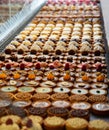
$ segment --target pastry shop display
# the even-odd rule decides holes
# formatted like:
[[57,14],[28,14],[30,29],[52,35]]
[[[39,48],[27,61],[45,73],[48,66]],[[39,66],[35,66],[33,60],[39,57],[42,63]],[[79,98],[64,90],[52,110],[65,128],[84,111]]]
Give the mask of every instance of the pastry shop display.
[[[2,120],[6,120],[5,122],[0,122],[0,128],[5,130],[9,124],[9,129],[13,130],[13,125],[17,125],[16,128],[23,130],[31,130],[35,129],[40,130],[44,129],[47,130],[55,129],[64,130],[88,130],[100,129],[95,127],[90,126],[86,120],[92,119],[92,114],[95,116],[104,116],[108,115],[108,89],[109,85],[106,55],[105,41],[104,34],[104,30],[102,24],[100,2],[99,0],[48,0],[45,5],[28,25],[18,34],[13,39],[0,55],[0,112],[0,116]],[[14,122],[14,116],[20,116],[20,123]],[[2,117],[8,115],[9,119],[5,117],[2,119]],[[5,95],[9,95],[6,98]],[[10,115],[14,115],[13,117]]]
[[[66,130],[79,130],[77,129],[82,130],[87,130],[88,126],[88,121],[84,120],[86,119],[78,118],[79,117],[75,118],[70,118],[66,120],[65,124]],[[78,122],[79,122],[79,123],[78,124]]]
[[108,116],[109,112],[109,103],[104,103],[100,102],[102,103],[96,103],[92,104],[92,109],[93,113],[97,115]]
[[45,130],[64,130],[65,120],[64,119],[60,117],[53,116],[51,117],[47,117],[44,121],[44,126]]

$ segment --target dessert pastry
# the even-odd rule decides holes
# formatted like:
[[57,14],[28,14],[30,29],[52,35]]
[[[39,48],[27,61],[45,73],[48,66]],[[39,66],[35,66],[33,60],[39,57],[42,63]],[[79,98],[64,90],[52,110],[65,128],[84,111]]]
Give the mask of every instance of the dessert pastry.
[[34,94],[32,97],[33,102],[34,101],[41,100],[49,100],[50,99],[50,95],[45,93],[36,93],[38,94]]
[[76,89],[72,89],[71,92],[73,94],[83,95],[87,95],[88,94],[88,90],[81,88],[83,89],[79,88],[74,88]]
[[33,107],[40,108],[47,108],[51,106],[51,102],[45,100],[43,101],[37,101],[32,104]]
[[65,124],[66,128],[66,130],[87,130],[88,126],[88,122],[84,119],[80,118],[78,118],[74,117],[76,118],[71,118],[67,119]]
[[[10,106],[11,104],[11,103],[10,99],[7,98],[2,100],[0,97],[0,108],[5,108]],[[3,97],[2,96],[2,98],[3,98]]]
[[6,123],[7,121],[7,120],[11,119],[13,123],[15,123],[19,125],[21,122],[21,118],[19,116],[15,115],[9,115],[1,117],[0,121],[2,122],[0,123]]
[[63,108],[69,108],[70,106],[70,102],[62,100],[58,100],[53,102],[52,103],[53,108],[54,107]]
[[22,93],[20,92],[15,94],[15,99],[18,100],[26,101],[31,99],[32,97],[33,96],[29,93]]
[[35,91],[38,93],[46,93],[47,94],[52,93],[52,88],[46,87],[38,87],[38,89],[37,87]]
[[44,82],[43,82],[39,85],[42,87],[55,87],[57,85],[52,81],[46,81]]
[[88,97],[84,95],[73,95],[69,97],[69,100],[72,102],[80,102],[82,101],[85,102],[83,101],[87,102],[88,101]]
[[64,81],[57,83],[57,86],[60,87],[69,87],[67,88],[73,87],[73,83],[71,82],[65,81]]
[[80,82],[82,83],[76,83],[75,82],[74,87],[78,88],[89,89],[90,87],[89,83],[84,83]]
[[68,94],[62,93],[56,93],[51,95],[51,99],[54,101],[59,100],[68,100],[69,97]]
[[64,119],[60,117],[53,116],[51,117],[47,117],[44,121],[44,126],[45,130],[64,130],[64,126],[65,120]]
[[60,117],[67,118],[68,114],[68,109],[64,108],[52,107],[50,108],[48,108],[47,112],[49,116],[56,116]]
[[70,93],[70,89],[69,88],[61,87],[57,87],[56,89],[55,87],[53,91],[56,93],[66,93],[66,94]]
[[14,101],[12,104],[13,106],[18,107],[25,108],[31,105],[31,102],[29,101]]
[[23,119],[21,123],[23,124],[21,125],[26,125],[27,121],[29,120],[27,119],[31,119],[34,125],[36,123],[42,124],[43,122],[43,118],[39,116],[33,115],[31,115]]
[[33,120],[29,119],[27,119],[26,123],[22,128],[21,130],[43,130],[40,124],[39,123],[35,123],[34,125]]
[[71,107],[72,109],[76,109],[89,110],[91,108],[91,104],[87,102],[76,102],[72,104]]
[[30,93],[34,92],[35,89],[32,87],[27,87],[23,86],[25,87],[19,87],[18,90],[19,92],[26,93]]
[[88,130],[108,130],[109,129],[109,125],[108,122],[107,122],[103,120],[94,120],[90,121],[88,126]]
[[28,113],[31,115],[35,115],[40,116],[45,118],[47,115],[47,109],[45,108],[39,108],[33,107],[29,107],[28,109]]
[[89,94],[92,95],[107,95],[107,91],[102,89],[98,89],[100,88],[96,89],[93,89],[89,90]]
[[95,83],[91,84],[91,87],[94,89],[107,89],[108,87],[108,85],[104,83]]
[[69,112],[69,116],[70,118],[75,117],[83,118],[87,120],[89,120],[89,116],[90,118],[89,114],[89,110],[79,109],[73,109]]
[[92,105],[92,112],[97,115],[108,116],[109,114],[109,103],[95,103],[93,104]]
[[3,130],[7,130],[5,129],[12,130],[20,130],[20,128],[17,124],[13,122],[13,120],[9,118],[10,119],[6,119],[8,120],[4,123],[0,125],[0,129]]
[[1,90],[3,92],[9,93],[13,93],[17,91],[17,88],[13,86],[5,86],[7,87],[2,87]]
[[100,102],[107,102],[107,100],[108,100],[106,96],[102,95],[91,95],[93,96],[89,96],[89,102],[93,103]]

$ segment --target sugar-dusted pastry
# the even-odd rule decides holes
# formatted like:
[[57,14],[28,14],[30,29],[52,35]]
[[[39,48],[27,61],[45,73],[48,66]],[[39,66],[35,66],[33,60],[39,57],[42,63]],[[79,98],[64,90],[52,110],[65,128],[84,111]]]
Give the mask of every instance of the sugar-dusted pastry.
[[88,130],[109,130],[109,123],[103,120],[101,120],[97,119],[99,120],[94,120],[90,121],[88,126]]
[[109,103],[104,103],[100,102],[102,103],[96,103],[92,104],[92,112],[96,115],[100,115],[104,116],[105,115],[106,116],[107,115],[108,117],[109,113]]
[[71,118],[67,119],[65,124],[66,128],[66,130],[87,130],[88,126],[88,122],[84,119],[80,118],[78,118],[74,117],[76,118]]
[[45,130],[64,130],[64,126],[65,120],[64,119],[60,117],[53,116],[51,117],[47,117],[44,121],[44,126]]

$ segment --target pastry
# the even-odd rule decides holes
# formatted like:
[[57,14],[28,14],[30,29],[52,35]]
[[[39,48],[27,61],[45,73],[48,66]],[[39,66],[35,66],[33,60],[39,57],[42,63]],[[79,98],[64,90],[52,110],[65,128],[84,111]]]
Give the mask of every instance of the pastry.
[[73,87],[73,83],[71,82],[64,81],[57,83],[57,87],[69,87],[67,88]]
[[88,90],[81,88],[83,89],[79,88],[74,88],[76,89],[72,89],[71,92],[73,94],[83,95],[87,95],[88,94]]
[[1,123],[6,123],[7,121],[7,120],[11,119],[13,123],[20,124],[21,122],[21,118],[19,116],[15,115],[6,115],[8,116],[4,116],[0,119]]
[[103,120],[93,120],[91,121],[90,121],[88,126],[88,130],[109,130],[109,126],[108,122],[107,122]]
[[53,116],[51,117],[47,117],[44,121],[44,126],[45,130],[64,130],[64,126],[65,120],[64,119],[60,117]]
[[87,120],[89,120],[89,116],[90,118],[89,114],[89,110],[81,109],[72,109],[69,113],[69,117],[71,118],[72,117],[76,117],[83,118]]
[[53,91],[56,93],[64,93],[68,94],[70,91],[70,89],[69,88],[61,87],[57,87],[56,89],[55,87]]
[[80,102],[82,101],[85,102],[83,101],[87,102],[88,101],[88,97],[84,95],[71,95],[69,98],[70,101],[73,102]]
[[37,101],[32,104],[33,107],[40,108],[47,108],[51,106],[51,102],[44,100],[46,101]]
[[102,89],[98,89],[100,88],[96,89],[93,89],[89,90],[89,94],[92,95],[107,95],[107,91]]
[[48,108],[47,112],[49,116],[56,116],[60,117],[67,118],[68,114],[68,109],[64,108],[53,107],[49,107],[51,108]]
[[87,102],[74,102],[71,106],[72,109],[76,109],[89,110],[91,108],[91,104]]
[[71,118],[67,119],[65,124],[66,128],[66,130],[87,130],[88,126],[88,122],[84,119],[80,118]]
[[51,95],[51,99],[54,101],[59,100],[68,100],[69,97],[68,94],[62,93],[56,93]]
[[107,102],[107,100],[108,100],[106,96],[102,95],[91,95],[93,96],[89,96],[89,102],[93,103],[100,102]]
[[57,107],[62,108],[60,107],[65,108],[69,108],[70,106],[70,102],[62,100],[59,100],[52,102],[52,106],[54,107]]
[[45,108],[39,108],[33,107],[29,107],[28,109],[28,113],[31,115],[35,115],[40,116],[45,118],[47,115],[47,109]]
[[42,87],[55,87],[57,85],[52,81],[46,81],[44,82],[43,82],[39,85]]
[[3,92],[9,93],[13,93],[17,91],[17,88],[13,86],[5,86],[7,87],[2,87],[1,90]]
[[11,104],[16,107],[20,107],[25,108],[31,105],[31,102],[29,101],[15,101]]
[[25,101],[26,99],[26,101],[31,99],[32,97],[33,96],[29,93],[22,93],[20,92],[15,94],[15,99],[17,100],[21,100]]
[[18,90],[19,92],[26,93],[30,93],[34,92],[34,88],[33,87],[29,87],[23,86],[25,87],[19,87]]
[[45,93],[36,93],[38,94],[34,94],[32,97],[33,102],[34,101],[41,100],[49,100],[50,99],[50,95]]
[[38,89],[37,87],[35,91],[38,93],[44,93],[48,94],[52,92],[52,88],[46,87],[38,87]]
[[108,116],[109,114],[109,103],[95,103],[93,104],[92,105],[92,112],[97,115]]

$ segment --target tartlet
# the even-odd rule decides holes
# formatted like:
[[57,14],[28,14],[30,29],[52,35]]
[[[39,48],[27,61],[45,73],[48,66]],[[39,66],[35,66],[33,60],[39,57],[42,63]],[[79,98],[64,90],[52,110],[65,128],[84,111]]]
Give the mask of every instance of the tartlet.
[[69,88],[61,87],[56,87],[58,88],[54,88],[53,91],[56,93],[66,93],[66,94],[70,93],[70,89]]
[[44,126],[45,130],[64,130],[65,119],[64,121],[64,119],[60,117],[53,116],[51,117],[47,117],[44,121]]
[[74,109],[79,109],[86,110],[90,110],[91,106],[91,104],[87,102],[75,102],[71,104],[71,108]]
[[93,104],[92,105],[92,112],[97,115],[100,115],[105,116],[103,115],[108,116],[109,114],[109,104],[107,103],[95,103]]
[[18,90],[18,92],[26,93],[30,93],[34,92],[35,88],[34,90],[34,87],[30,87],[22,86],[24,87],[19,87]]
[[50,99],[50,95],[45,93],[36,93],[38,94],[34,94],[32,97],[33,102],[34,101],[41,100],[49,100]]
[[98,89],[100,88],[96,89],[93,89],[89,90],[89,94],[92,95],[107,95],[107,91],[102,89]]
[[64,108],[69,108],[70,106],[70,102],[68,101],[62,100],[59,100],[52,102],[52,104],[53,107]]
[[81,109],[73,109],[69,112],[69,116],[70,118],[75,117],[83,118],[87,120],[89,120],[90,116],[89,114],[89,110]]
[[2,87],[1,90],[3,92],[9,93],[13,93],[17,91],[17,88],[13,86],[5,86],[7,87]]
[[46,87],[38,87],[38,89],[37,87],[35,91],[38,93],[46,93],[47,94],[52,93],[52,88]]
[[88,90],[86,89],[81,88],[83,89],[80,88],[74,88],[76,89],[72,89],[71,92],[72,94],[83,95],[87,95],[88,94]]
[[109,126],[108,122],[107,122],[103,120],[93,120],[91,121],[90,121],[88,126],[88,130],[109,130]]
[[56,93],[51,95],[51,99],[54,101],[59,100],[68,100],[69,97],[68,94],[62,93]]
[[44,100],[42,101],[37,101],[32,104],[33,107],[38,108],[47,108],[51,106],[51,102]]
[[88,126],[88,122],[84,119],[80,118],[71,118],[67,119],[65,124],[66,128],[66,130],[87,130]]
[[25,108],[31,105],[31,101],[25,101],[21,100],[23,101],[14,101],[12,104],[13,106],[18,107]]
[[53,107],[49,107],[51,108],[48,108],[47,112],[49,116],[56,116],[60,117],[67,118],[68,114],[68,109],[64,108]]
[[81,102],[79,101],[87,102],[88,101],[88,97],[84,95],[71,95],[69,98],[70,102]]

